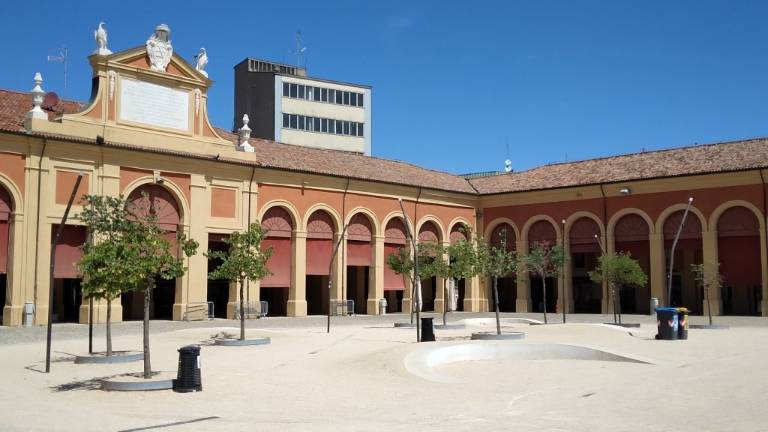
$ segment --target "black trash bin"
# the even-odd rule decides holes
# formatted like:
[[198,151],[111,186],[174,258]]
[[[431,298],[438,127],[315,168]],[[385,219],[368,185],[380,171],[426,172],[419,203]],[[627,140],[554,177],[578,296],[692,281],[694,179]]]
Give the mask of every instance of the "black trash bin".
[[678,333],[677,338],[680,340],[688,340],[688,332],[689,326],[688,319],[688,315],[690,311],[685,307],[677,308],[678,324]]
[[677,308],[664,307],[660,308],[656,308],[658,332],[657,331],[656,339],[667,340],[676,340],[678,335],[678,313]]
[[178,349],[179,354],[177,378],[173,382],[173,390],[176,392],[191,392],[202,391],[200,361],[200,346],[188,345]]
[[435,341],[434,327],[433,322],[433,317],[422,317],[421,320],[421,342]]

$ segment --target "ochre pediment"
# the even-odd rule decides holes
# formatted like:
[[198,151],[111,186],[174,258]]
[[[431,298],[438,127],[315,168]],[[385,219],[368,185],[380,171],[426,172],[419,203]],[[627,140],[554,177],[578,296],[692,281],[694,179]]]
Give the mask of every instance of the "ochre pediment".
[[166,75],[197,81],[205,87],[210,85],[211,81],[197,71],[194,66],[176,53],[173,54],[165,72],[160,72],[152,71],[150,67],[150,61],[146,51],[146,47],[142,46],[131,49],[115,53],[108,56],[92,56],[92,60],[96,60],[95,66],[103,61],[105,67],[120,69],[121,66],[148,71],[159,76]]

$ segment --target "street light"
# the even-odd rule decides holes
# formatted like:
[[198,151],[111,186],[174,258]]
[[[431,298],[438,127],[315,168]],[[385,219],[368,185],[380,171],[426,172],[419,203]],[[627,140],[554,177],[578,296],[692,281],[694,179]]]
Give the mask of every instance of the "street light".
[[562,298],[562,305],[563,323],[566,324],[566,286],[565,275],[564,270],[566,257],[565,252],[565,228],[566,220],[562,218],[562,237],[561,241],[562,243],[562,247],[563,259],[561,263],[561,267],[562,283],[563,283],[562,290],[563,295]]

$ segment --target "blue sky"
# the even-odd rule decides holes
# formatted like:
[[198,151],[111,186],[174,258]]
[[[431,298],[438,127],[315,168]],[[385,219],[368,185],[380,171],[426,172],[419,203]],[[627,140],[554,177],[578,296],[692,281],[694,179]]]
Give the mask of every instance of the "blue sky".
[[65,45],[70,51],[67,97],[86,101],[90,91],[90,67],[85,57],[94,49],[93,31],[100,20],[107,22],[110,49],[116,51],[142,45],[158,23],[168,23],[175,51],[190,61],[200,47],[207,47],[210,61],[207,69],[214,83],[209,96],[212,123],[229,129],[233,123],[233,66],[247,56],[293,63],[296,31],[302,31],[309,75],[373,85],[373,152],[376,156],[407,161],[431,168],[460,173],[502,169],[508,154],[516,170],[559,161],[768,135],[768,51],[765,30],[768,2],[731,0],[585,1],[562,0],[429,2],[407,1],[368,2],[358,1],[224,2],[180,1],[128,2],[86,1],[71,2],[42,0],[34,3],[5,1],[0,4],[1,87],[28,91],[34,71],[43,72],[45,90],[63,93],[62,66],[45,60]]

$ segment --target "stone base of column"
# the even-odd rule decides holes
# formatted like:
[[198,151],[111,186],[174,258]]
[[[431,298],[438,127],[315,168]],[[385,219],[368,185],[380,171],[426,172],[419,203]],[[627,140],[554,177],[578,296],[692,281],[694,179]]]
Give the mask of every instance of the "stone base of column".
[[42,306],[36,306],[34,317],[34,325],[47,325],[48,319],[48,308],[47,304]]
[[529,299],[516,299],[516,312],[530,312],[531,310],[531,300]]
[[235,318],[235,312],[236,310],[239,306],[239,301],[237,302],[231,302],[231,301],[227,303],[226,315],[227,319],[234,320]]
[[482,312],[482,300],[484,299],[478,298],[465,298],[463,301],[463,310],[466,312]]
[[[93,321],[94,324],[101,324],[106,323],[107,315],[107,306],[105,301],[98,302],[95,302],[94,306]],[[111,312],[111,323],[122,322],[123,313],[123,309],[119,298],[112,301]],[[88,324],[89,316],[89,304],[87,299],[84,304],[81,304],[79,311],[79,323],[84,324]]]
[[291,317],[298,317],[307,316],[307,302],[304,300],[289,300],[287,303],[287,315]]
[[23,306],[7,306],[7,305],[3,307],[3,313],[2,326],[18,326],[22,325]]
[[763,317],[768,316],[768,300],[763,300],[761,303],[761,313]]
[[185,303],[174,303],[173,305],[172,316],[172,320],[177,321],[185,320],[184,319],[185,317],[187,304]]
[[437,313],[442,313],[443,311],[443,306],[444,302],[443,299],[435,299],[434,302],[434,312]]
[[409,313],[412,309],[412,303],[410,298],[403,298],[401,302],[401,307],[402,313]]
[[378,310],[379,299],[367,299],[366,304],[366,313],[369,315],[378,315],[379,311]]

